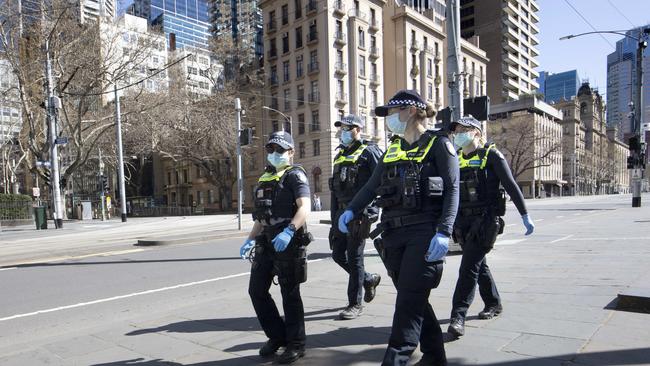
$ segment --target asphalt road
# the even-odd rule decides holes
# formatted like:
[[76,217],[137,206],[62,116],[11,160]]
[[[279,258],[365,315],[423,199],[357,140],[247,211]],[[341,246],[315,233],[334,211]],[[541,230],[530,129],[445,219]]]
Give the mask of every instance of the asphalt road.
[[[99,256],[87,255],[62,261],[33,263],[0,269],[0,358],[19,349],[60,338],[84,337],[89,331],[105,328],[120,322],[133,322],[190,307],[203,306],[218,313],[221,307],[248,303],[247,289],[249,264],[238,256],[242,239],[238,237],[201,243],[145,248],[121,245]],[[575,235],[574,226],[579,225],[583,227],[591,222],[612,224],[611,240],[618,245],[625,245],[624,240],[639,240],[647,236],[650,214],[647,209],[638,210],[639,218],[619,215],[617,210],[628,210],[632,198],[628,195],[540,200],[528,203],[529,212],[537,227],[534,236],[523,237],[524,228],[514,207],[510,205],[506,219],[506,232],[500,237],[496,248],[511,245],[533,245],[548,246],[572,240]],[[327,241],[328,225],[313,224],[309,227],[317,240],[310,245],[310,279],[327,279],[333,271],[341,271],[329,258],[330,251]],[[376,268],[379,261],[369,240],[367,248],[367,264]],[[344,299],[344,283],[333,283],[332,286],[340,287],[342,306]],[[626,233],[617,232],[619,224],[627,226]],[[594,240],[608,239],[601,232]],[[247,304],[241,311],[252,312],[251,307]],[[650,203],[646,195],[645,202]]]

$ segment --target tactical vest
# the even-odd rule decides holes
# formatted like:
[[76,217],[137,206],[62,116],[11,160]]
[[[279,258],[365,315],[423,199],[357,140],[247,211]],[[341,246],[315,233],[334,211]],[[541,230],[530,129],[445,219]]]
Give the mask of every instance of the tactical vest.
[[[277,213],[277,208],[278,204],[287,204],[286,202],[282,203],[277,202],[276,198],[278,191],[283,188],[283,182],[288,172],[294,169],[300,169],[304,171],[303,167],[290,165],[276,172],[269,171],[265,172],[258,180],[258,185],[255,191],[255,208],[253,214],[253,219],[268,224],[272,224],[271,219],[278,218]],[[297,209],[295,201],[291,202],[292,208],[292,212],[291,217],[286,217],[289,219],[294,216]]]
[[361,185],[365,184],[365,182],[359,182],[359,171],[360,167],[359,160],[368,145],[362,143],[355,151],[348,155],[343,154],[342,150],[333,160],[333,175],[329,182],[330,190],[336,197],[339,204],[347,205],[354,197]]
[[442,195],[442,182],[440,177],[422,177],[421,173],[425,160],[437,137],[432,132],[427,132],[429,138],[421,141],[417,146],[407,151],[403,150],[401,146],[402,138],[397,136],[393,138],[383,158],[384,169],[380,185],[377,189],[378,198],[377,205],[384,209],[388,208],[421,209],[425,200],[434,200]]
[[486,168],[488,157],[491,150],[496,148],[494,144],[486,144],[483,148],[477,149],[477,153],[470,158],[465,158],[462,153],[462,149],[458,151],[460,174],[460,182],[459,186],[460,194],[460,209],[494,206],[497,205],[501,206],[500,201],[503,191],[495,179],[495,187],[490,187],[488,183],[488,171]]

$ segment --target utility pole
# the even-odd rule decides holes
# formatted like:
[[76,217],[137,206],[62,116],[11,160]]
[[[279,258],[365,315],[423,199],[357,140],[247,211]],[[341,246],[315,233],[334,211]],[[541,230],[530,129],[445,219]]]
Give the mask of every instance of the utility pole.
[[459,0],[446,0],[446,6],[448,15],[447,20],[447,43],[448,47],[447,64],[448,70],[447,74],[449,89],[449,106],[451,113],[451,122],[458,121],[463,115],[463,102],[462,98],[463,84],[463,76],[460,69],[460,9]]
[[104,183],[103,185],[104,179],[104,162],[103,164],[101,149],[99,149],[99,184],[100,190],[101,212],[101,220],[104,221],[106,220],[105,209],[105,198]]
[[62,228],[63,218],[63,210],[64,210],[60,187],[60,177],[58,155],[58,150],[56,142],[57,134],[57,109],[60,108],[60,99],[53,94],[53,88],[52,68],[49,45],[49,38],[45,40],[46,62],[47,88],[48,97],[46,103],[50,145],[50,161],[52,172],[52,176],[51,180],[53,195],[53,215],[55,228]]
[[118,182],[120,194],[121,212],[121,219],[123,223],[127,221],[126,199],[124,169],[122,136],[121,123],[120,101],[116,82],[113,80],[115,103],[116,133],[117,137],[118,163]]
[[643,62],[643,54],[647,44],[643,37],[643,31],[641,31],[639,36],[636,59],[636,91],[633,114],[634,116],[633,132],[639,142],[639,149],[631,153],[636,156],[634,171],[642,173],[639,175],[634,175],[632,182],[632,207],[641,207],[641,198],[642,184],[644,176],[644,165],[646,157],[645,130],[643,126],[643,111],[642,107],[643,81],[643,72],[642,68]]
[[243,200],[242,163],[242,156],[241,141],[240,137],[242,132],[241,119],[241,111],[242,111],[240,99],[236,97],[235,102],[236,117],[237,133],[237,145],[236,149],[237,159],[237,168],[238,202],[238,230],[242,230],[242,222]]

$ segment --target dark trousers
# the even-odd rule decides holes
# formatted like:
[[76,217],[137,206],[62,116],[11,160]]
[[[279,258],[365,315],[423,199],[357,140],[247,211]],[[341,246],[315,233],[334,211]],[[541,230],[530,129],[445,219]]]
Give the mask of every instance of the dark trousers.
[[459,272],[459,276],[456,285],[452,301],[453,305],[451,314],[451,318],[465,318],[468,310],[473,301],[477,284],[479,288],[479,292],[482,299],[486,306],[497,306],[501,301],[496,285],[486,261],[486,255],[490,246],[489,243],[482,243],[475,235],[469,235],[472,224],[480,218],[473,217],[461,218],[457,219],[456,226],[454,230],[456,238],[460,241],[463,251]]
[[365,272],[364,261],[364,257],[365,239],[355,238],[340,232],[334,225],[330,230],[329,240],[333,260],[349,274],[349,278],[347,291],[348,295],[348,303],[350,306],[362,304],[363,290],[363,286],[364,282],[369,281],[371,277],[369,273]]
[[442,331],[433,309],[428,300],[431,289],[436,288],[440,282],[443,270],[443,265],[442,261],[432,263],[425,261],[424,257],[430,242],[435,233],[434,225],[429,224],[404,227],[393,231],[383,236],[386,249],[385,266],[397,290],[395,309],[389,343],[382,362],[382,366],[391,366],[406,365],[419,342],[421,351],[429,358],[435,360],[438,365],[447,365]]
[[[257,248],[252,266],[249,287],[249,293],[258,319],[262,328],[269,339],[304,348],[306,337],[305,333],[304,310],[302,299],[300,293],[300,283],[295,279],[279,280],[281,290],[284,315],[284,321],[280,315],[278,309],[269,292],[273,277],[274,259],[275,252],[272,246],[265,246],[261,254]],[[292,243],[287,250],[291,249]]]

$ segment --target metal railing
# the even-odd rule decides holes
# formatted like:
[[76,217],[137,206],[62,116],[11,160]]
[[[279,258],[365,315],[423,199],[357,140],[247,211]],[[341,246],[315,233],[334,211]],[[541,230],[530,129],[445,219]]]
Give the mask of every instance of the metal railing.
[[17,202],[0,202],[0,221],[5,220],[31,220],[33,217],[33,206],[32,202],[28,201],[19,201]]

